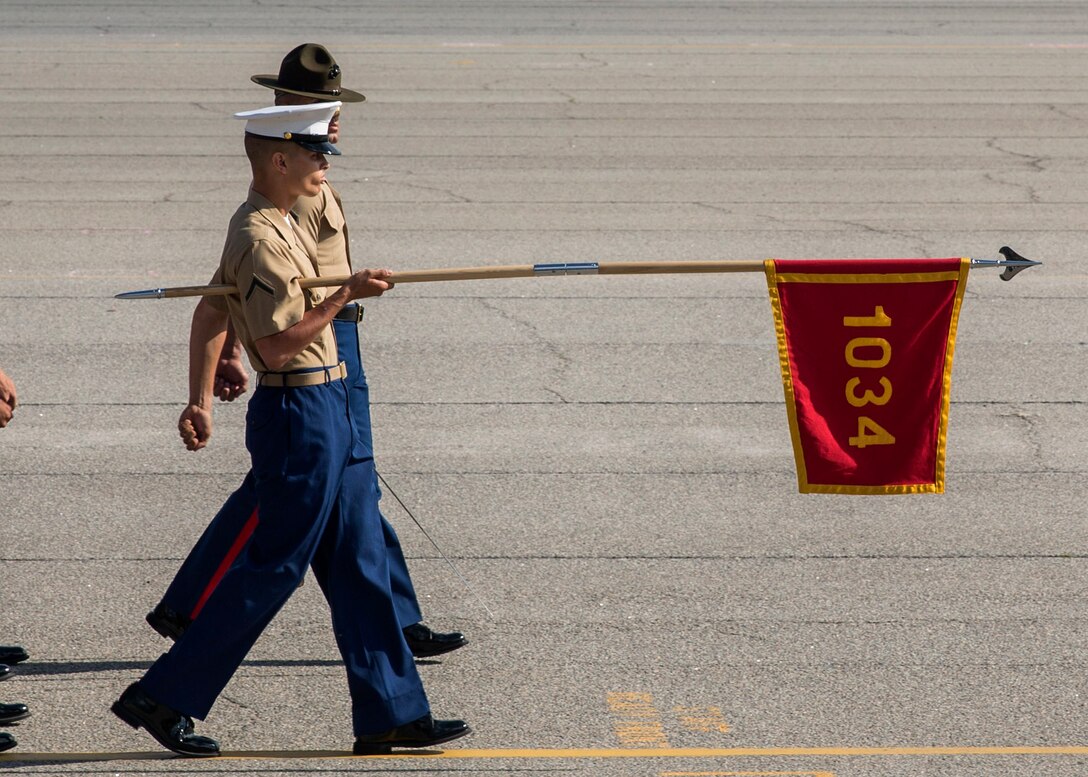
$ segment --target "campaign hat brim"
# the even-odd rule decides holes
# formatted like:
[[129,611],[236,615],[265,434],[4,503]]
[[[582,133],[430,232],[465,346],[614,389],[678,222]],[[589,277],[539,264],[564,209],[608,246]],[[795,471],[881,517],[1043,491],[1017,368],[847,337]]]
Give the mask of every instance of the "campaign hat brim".
[[306,91],[284,87],[279,84],[279,75],[254,75],[250,77],[254,83],[268,88],[287,93],[316,99],[324,101],[363,102],[367,99],[364,95],[353,90],[342,88],[337,93]]

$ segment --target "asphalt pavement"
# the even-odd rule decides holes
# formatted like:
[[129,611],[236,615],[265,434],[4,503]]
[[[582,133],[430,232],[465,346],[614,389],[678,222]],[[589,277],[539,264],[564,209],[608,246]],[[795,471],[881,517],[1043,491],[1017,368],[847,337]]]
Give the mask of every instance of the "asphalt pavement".
[[[259,773],[680,775],[1085,775],[1088,540],[1085,207],[1088,195],[1088,19],[1080,2],[778,2],[688,0],[255,3],[0,1],[0,367],[16,381],[21,405],[0,438],[0,644],[23,644],[32,655],[0,689],[0,700],[31,706],[0,769],[29,774]],[[475,733],[439,750],[354,759],[347,687],[322,594],[310,579],[274,620],[198,731],[219,739],[228,757],[196,762],[176,758],[108,714],[109,704],[169,646],[142,620],[211,516],[245,474],[244,400],[219,406],[211,448],[187,453],[174,428],[186,397],[186,345],[193,300],[116,301],[118,292],[207,282],[249,178],[234,112],[265,106],[272,96],[248,77],[276,71],[282,54],[306,40],[326,44],[366,102],[344,108],[342,150],[328,175],[344,196],[355,264],[404,270],[549,262],[857,257],[995,257],[1004,244],[1043,264],[1005,284],[993,270],[972,270],[958,330],[944,495],[802,496],[797,488],[766,283],[760,274],[535,278],[402,285],[367,305],[362,330],[385,512],[400,534],[429,625],[466,632],[470,646],[419,666],[436,716],[466,718]]]

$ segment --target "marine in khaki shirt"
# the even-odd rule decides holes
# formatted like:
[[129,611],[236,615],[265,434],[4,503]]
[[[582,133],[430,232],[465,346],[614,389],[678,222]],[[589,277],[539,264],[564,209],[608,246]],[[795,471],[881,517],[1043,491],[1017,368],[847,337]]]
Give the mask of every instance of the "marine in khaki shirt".
[[[470,728],[462,720],[435,720],[393,607],[385,558],[375,553],[382,540],[373,458],[353,456],[355,428],[350,416],[347,385],[338,377],[316,383],[261,383],[250,403],[245,430],[261,512],[248,548],[218,584],[201,617],[110,707],[114,714],[134,728],[144,728],[161,746],[188,757],[219,755],[218,741],[194,733],[192,718],[204,719],[265,627],[297,587],[310,566],[327,598],[348,680],[355,755],[389,753],[392,747],[428,747],[466,735]],[[236,115],[247,119],[246,148],[253,170],[252,193],[232,220],[217,279],[237,286],[237,297],[227,302],[232,322],[252,362],[265,372],[291,373],[330,366],[328,356],[336,353],[330,324],[339,309],[354,299],[381,294],[388,286],[389,271],[362,271],[326,297],[302,291],[298,283],[315,272],[288,215],[300,195],[317,196],[329,165],[323,153],[340,153],[328,141],[328,123],[338,102],[311,106],[275,107]],[[205,331],[195,315],[190,355],[207,367],[219,357],[226,333],[220,311],[215,311],[217,326]],[[212,398],[211,369],[191,369],[191,373],[206,376],[198,393]],[[368,595],[359,597],[357,583]]]

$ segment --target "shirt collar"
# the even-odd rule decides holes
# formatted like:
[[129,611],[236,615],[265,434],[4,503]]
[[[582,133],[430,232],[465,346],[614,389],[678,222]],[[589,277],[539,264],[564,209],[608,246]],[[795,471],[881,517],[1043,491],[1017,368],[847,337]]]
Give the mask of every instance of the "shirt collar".
[[247,198],[247,204],[259,213],[273,226],[283,239],[291,245],[296,245],[297,241],[294,231],[276,206],[263,195],[250,187]]

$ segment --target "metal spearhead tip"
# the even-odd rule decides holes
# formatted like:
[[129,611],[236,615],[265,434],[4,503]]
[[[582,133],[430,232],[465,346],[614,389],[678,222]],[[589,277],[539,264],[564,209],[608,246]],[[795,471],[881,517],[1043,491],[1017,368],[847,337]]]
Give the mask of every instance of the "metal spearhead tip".
[[1029,267],[1041,265],[1041,262],[1028,260],[1020,255],[1008,246],[1004,246],[998,250],[1005,258],[1005,267],[999,277],[1004,281],[1009,281],[1018,274]]
[[132,291],[120,293],[115,295],[115,299],[160,299],[164,297],[164,288],[155,289]]

